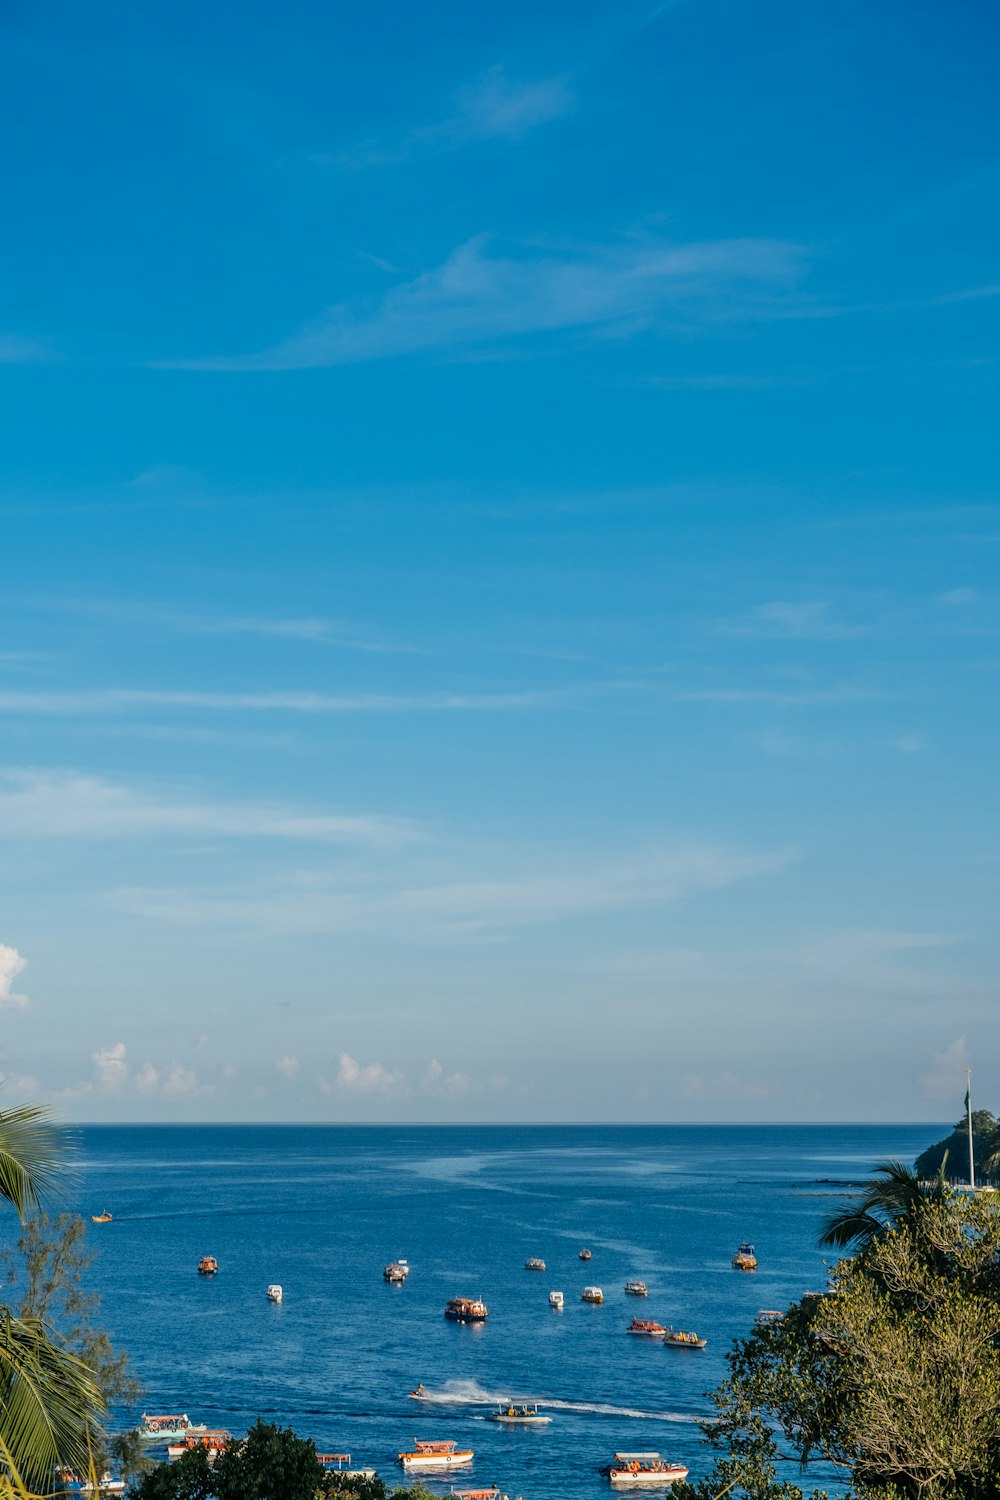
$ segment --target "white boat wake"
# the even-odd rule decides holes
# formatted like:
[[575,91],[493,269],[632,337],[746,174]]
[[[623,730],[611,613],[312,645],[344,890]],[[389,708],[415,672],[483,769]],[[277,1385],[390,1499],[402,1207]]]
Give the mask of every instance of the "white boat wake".
[[603,1403],[577,1402],[531,1395],[518,1391],[514,1394],[510,1391],[490,1392],[473,1380],[451,1380],[438,1390],[423,1390],[419,1399],[432,1404],[447,1405],[498,1405],[513,1399],[530,1401],[541,1409],[613,1416],[638,1420],[687,1424],[694,1424],[703,1419],[693,1415],[671,1412],[657,1412]]

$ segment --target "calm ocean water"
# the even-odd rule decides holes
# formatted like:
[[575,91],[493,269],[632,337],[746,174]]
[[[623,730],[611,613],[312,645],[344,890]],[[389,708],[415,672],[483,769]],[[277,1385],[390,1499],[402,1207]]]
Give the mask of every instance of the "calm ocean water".
[[[585,1500],[610,1493],[598,1470],[617,1448],[660,1450],[701,1477],[711,1465],[694,1420],[711,1409],[703,1394],[724,1375],[724,1352],[763,1307],[779,1307],[824,1283],[824,1256],[815,1248],[818,1225],[837,1203],[838,1185],[857,1181],[885,1154],[910,1160],[945,1128],[894,1126],[558,1127],[89,1127],[83,1132],[86,1161],[80,1205],[99,1256],[92,1275],[106,1322],[147,1388],[146,1411],[180,1412],[239,1433],[260,1414],[397,1479],[396,1453],[415,1438],[457,1438],[475,1449],[475,1463],[454,1484],[491,1484],[528,1500]],[[710,1341],[704,1352],[680,1352],[625,1335],[634,1313],[695,1330]],[[545,1428],[505,1430],[485,1420],[492,1402],[507,1397],[535,1399],[554,1420]],[[442,1317],[447,1298],[466,1294],[485,1298],[491,1315],[483,1326],[455,1326]],[[743,1237],[756,1243],[760,1269],[752,1276],[731,1270],[730,1255]],[[401,1255],[413,1268],[405,1288],[385,1285],[381,1267]],[[622,1284],[635,1277],[649,1283],[646,1301],[625,1297]],[[214,1280],[196,1275],[197,1260],[215,1254],[221,1270]],[[587,1282],[604,1288],[603,1307],[579,1302]],[[407,1399],[418,1380],[437,1397],[426,1405]],[[264,1288],[274,1280],[285,1287],[283,1304],[268,1304]],[[549,1310],[549,1289],[565,1291],[565,1311]],[[88,1216],[108,1207],[114,1223],[92,1227]],[[544,1275],[522,1269],[529,1255],[548,1262]],[[582,1245],[594,1251],[588,1266],[577,1258]]]

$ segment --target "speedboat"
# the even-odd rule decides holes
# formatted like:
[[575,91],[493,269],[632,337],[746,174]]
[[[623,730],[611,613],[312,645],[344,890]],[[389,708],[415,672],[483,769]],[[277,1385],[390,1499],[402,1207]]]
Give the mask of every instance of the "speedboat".
[[732,1267],[744,1271],[754,1271],[757,1267],[757,1260],[755,1254],[754,1246],[748,1242],[741,1242],[732,1259]]
[[596,1286],[586,1286],[581,1293],[581,1300],[589,1303],[600,1304],[604,1302],[603,1292],[601,1288]]
[[182,1439],[189,1434],[203,1433],[207,1431],[206,1424],[193,1424],[186,1413],[178,1415],[150,1415],[142,1413],[141,1424],[136,1430],[139,1439],[144,1443],[163,1444]]
[[564,1306],[564,1292],[554,1290],[549,1293],[548,1299],[550,1307],[562,1310]]
[[422,1441],[414,1439],[413,1450],[400,1452],[397,1456],[405,1471],[449,1469],[468,1465],[473,1461],[474,1453],[472,1449],[459,1449],[455,1441]]
[[105,1209],[103,1212],[97,1215],[92,1215],[92,1222],[97,1223],[108,1223],[113,1221],[113,1215]]
[[537,1258],[530,1258],[525,1262],[524,1269],[539,1272],[546,1270],[546,1264],[544,1260]]
[[477,1298],[459,1297],[448,1300],[445,1310],[445,1318],[461,1323],[474,1323],[484,1321],[488,1316],[488,1310],[484,1302]]
[[627,1330],[629,1334],[654,1338],[663,1338],[667,1331],[665,1327],[654,1320],[633,1318]]
[[645,1486],[664,1486],[685,1478],[688,1473],[687,1468],[665,1461],[658,1452],[617,1452],[606,1471],[612,1485]]
[[699,1338],[697,1334],[689,1331],[675,1330],[670,1326],[665,1330],[664,1339],[665,1346],[686,1349],[704,1349],[707,1344],[706,1338]]
[[409,1266],[407,1260],[401,1259],[386,1265],[383,1271],[383,1277],[385,1281],[399,1285],[404,1284],[409,1273]]
[[282,1302],[283,1296],[283,1287],[279,1284],[269,1284],[266,1290],[266,1295],[269,1300],[276,1303]]
[[216,1274],[218,1270],[218,1263],[216,1258],[212,1256],[206,1256],[201,1258],[198,1265],[198,1273],[203,1276],[211,1276]]
[[588,1249],[584,1248],[579,1251],[579,1258],[584,1261],[589,1261],[592,1257],[592,1252]]
[[639,1280],[625,1282],[624,1290],[627,1295],[642,1297],[648,1296],[648,1288],[646,1282]]
[[544,1425],[551,1422],[551,1417],[539,1414],[536,1405],[515,1405],[511,1403],[500,1405],[497,1411],[491,1414],[489,1420],[510,1425]]

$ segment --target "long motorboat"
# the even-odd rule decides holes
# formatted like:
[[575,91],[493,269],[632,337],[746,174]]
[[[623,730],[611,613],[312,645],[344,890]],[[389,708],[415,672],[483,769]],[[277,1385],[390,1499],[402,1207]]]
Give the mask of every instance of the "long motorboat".
[[413,1450],[400,1452],[397,1456],[405,1471],[428,1470],[446,1470],[471,1464],[474,1458],[474,1451],[470,1449],[460,1449],[455,1441],[422,1441],[414,1439]]
[[[57,1492],[92,1493],[95,1487],[90,1478],[83,1478],[71,1469],[62,1469],[57,1472],[61,1490]],[[110,1472],[105,1471],[99,1479],[97,1488],[100,1493],[122,1493],[126,1487],[126,1480],[114,1477]]]
[[203,1433],[208,1430],[205,1424],[194,1424],[186,1413],[177,1415],[151,1415],[142,1413],[141,1424],[136,1430],[139,1440],[145,1443],[163,1444],[183,1439],[186,1435]]
[[182,1457],[187,1452],[200,1448],[205,1450],[211,1460],[231,1444],[231,1435],[226,1429],[205,1430],[199,1433],[189,1433],[181,1442],[168,1444],[168,1458],[173,1461]]
[[757,1261],[754,1246],[748,1242],[741,1242],[737,1250],[732,1257],[732,1267],[744,1271],[754,1271],[757,1267]]
[[498,1487],[495,1485],[485,1489],[451,1490],[450,1495],[457,1500],[511,1500],[508,1496],[500,1491]]
[[547,1415],[539,1414],[536,1405],[505,1403],[500,1406],[497,1411],[491,1414],[489,1420],[510,1425],[545,1425],[550,1423],[552,1419]]
[[383,1272],[383,1277],[386,1282],[398,1285],[404,1284],[409,1273],[409,1266],[407,1260],[401,1258],[385,1266]]
[[657,1452],[617,1452],[606,1471],[612,1485],[645,1486],[665,1486],[687,1477],[688,1469],[682,1466],[670,1463]]
[[624,1289],[626,1295],[640,1297],[644,1297],[648,1296],[648,1286],[644,1281],[638,1280],[634,1280],[625,1282]]
[[633,1318],[627,1330],[629,1334],[651,1338],[662,1339],[668,1331],[665,1326],[654,1320]]
[[690,1331],[676,1330],[668,1326],[664,1334],[664,1345],[670,1347],[684,1349],[704,1349],[707,1344],[707,1340]]
[[370,1479],[376,1477],[376,1470],[371,1467],[356,1469],[351,1467],[351,1454],[338,1453],[319,1453],[315,1456],[325,1470],[342,1474],[346,1478],[359,1478]]
[[459,1323],[475,1323],[484,1321],[488,1316],[488,1310],[484,1302],[479,1298],[458,1297],[449,1300],[446,1306],[444,1314],[446,1318]]

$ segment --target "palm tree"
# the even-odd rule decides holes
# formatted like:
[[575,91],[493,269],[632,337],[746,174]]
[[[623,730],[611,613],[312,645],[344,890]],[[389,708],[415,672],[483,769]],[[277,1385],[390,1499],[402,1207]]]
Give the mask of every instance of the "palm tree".
[[860,1201],[833,1214],[825,1225],[819,1239],[819,1245],[863,1250],[887,1232],[905,1222],[913,1222],[923,1208],[932,1202],[943,1202],[950,1192],[944,1180],[944,1162],[937,1180],[931,1185],[922,1182],[914,1172],[896,1159],[887,1159],[877,1164]]
[[[0,1478],[49,1488],[59,1465],[85,1471],[90,1467],[91,1435],[105,1413],[101,1395],[89,1369],[60,1345],[40,1319],[15,1317],[8,1307],[0,1306],[0,1455]],[[67,1165],[68,1145],[52,1113],[39,1106],[27,1105],[0,1113],[0,1196],[13,1206],[22,1220],[56,1184]]]

